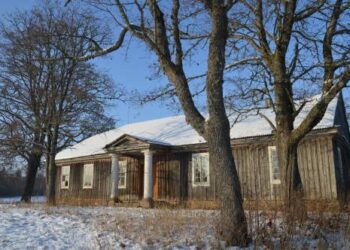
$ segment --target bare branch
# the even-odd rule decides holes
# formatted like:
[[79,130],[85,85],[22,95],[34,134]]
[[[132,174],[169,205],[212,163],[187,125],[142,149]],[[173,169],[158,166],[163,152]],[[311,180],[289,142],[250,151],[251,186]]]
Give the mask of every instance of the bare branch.
[[77,58],[78,61],[86,61],[102,56],[110,53],[117,50],[122,46],[125,36],[128,31],[128,29],[127,28],[123,28],[117,40],[114,45],[108,48],[99,50],[95,53],[93,54]]

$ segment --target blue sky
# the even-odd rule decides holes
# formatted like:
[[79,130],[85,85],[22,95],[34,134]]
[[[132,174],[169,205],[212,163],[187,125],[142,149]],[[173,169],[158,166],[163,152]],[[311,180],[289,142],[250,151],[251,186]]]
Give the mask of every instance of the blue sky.
[[[94,60],[95,64],[113,78],[115,84],[122,84],[129,92],[136,89],[140,91],[151,88],[155,86],[160,86],[162,79],[151,81],[147,79],[152,75],[153,71],[150,65],[150,53],[148,53],[144,46],[135,43],[131,43],[126,55],[126,50],[115,52],[112,54],[103,58]],[[108,107],[108,114],[117,120],[117,126],[128,123],[163,117],[176,114],[176,111],[165,107],[165,105],[158,103],[149,104],[142,106],[129,103],[114,102],[112,107]],[[33,5],[39,2],[40,4],[40,0],[0,0],[0,13],[1,17],[17,9],[22,10],[28,9]]]
[[[104,57],[93,60],[97,67],[112,77],[116,85],[122,85],[128,91],[138,90],[140,92],[151,89],[162,84],[166,83],[166,79],[162,78],[153,80],[148,79],[153,75],[155,70],[151,66],[155,61],[154,56],[149,52],[147,48],[140,43],[134,42],[129,43],[129,39],[126,39],[125,49],[113,53]],[[147,104],[143,106],[137,105],[131,102],[124,103],[115,101],[108,109],[108,114],[117,120],[117,126],[129,123],[163,117],[176,114],[176,109],[170,109],[163,103],[155,103]],[[17,9],[22,10],[29,9],[33,4],[41,2],[43,0],[0,0],[0,17]],[[189,76],[204,73],[206,66],[206,51],[202,50],[197,53],[196,58],[197,63],[187,64],[185,69]],[[348,89],[344,96],[349,96]],[[61,0],[63,5],[64,0]]]

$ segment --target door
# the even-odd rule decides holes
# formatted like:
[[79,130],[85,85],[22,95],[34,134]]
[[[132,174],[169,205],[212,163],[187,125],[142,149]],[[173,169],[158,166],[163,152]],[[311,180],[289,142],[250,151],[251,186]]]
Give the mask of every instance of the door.
[[180,198],[180,162],[176,160],[170,160],[166,157],[163,159],[157,159],[153,164],[153,198],[163,200],[175,200]]

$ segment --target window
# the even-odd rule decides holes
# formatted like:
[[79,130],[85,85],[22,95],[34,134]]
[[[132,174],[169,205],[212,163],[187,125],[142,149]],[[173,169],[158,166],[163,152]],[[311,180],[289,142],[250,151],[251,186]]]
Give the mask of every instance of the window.
[[83,188],[87,188],[85,189],[91,188],[93,187],[93,183],[94,165],[92,164],[86,164],[84,165],[83,174]]
[[210,185],[209,178],[209,157],[208,153],[198,153],[196,154],[192,154],[192,185],[195,186],[208,186]]
[[280,175],[280,170],[279,168],[277,155],[276,148],[275,146],[269,146],[268,148],[269,160],[270,172],[270,176],[271,184],[281,184]]
[[119,161],[119,167],[118,184],[118,188],[123,189],[127,188],[126,187],[126,183],[127,161]]
[[69,187],[70,171],[70,166],[62,166],[61,171],[61,189],[68,189]]

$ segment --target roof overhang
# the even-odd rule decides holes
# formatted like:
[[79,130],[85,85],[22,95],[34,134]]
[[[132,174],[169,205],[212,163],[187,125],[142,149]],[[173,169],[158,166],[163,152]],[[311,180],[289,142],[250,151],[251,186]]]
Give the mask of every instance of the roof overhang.
[[[167,151],[175,153],[179,152],[196,152],[207,151],[208,147],[207,143],[200,143],[184,145],[175,146],[171,146],[167,145],[157,144],[148,140],[143,139],[135,137],[130,135],[124,134],[114,141],[104,147],[105,153],[101,154],[56,160],[56,164],[60,165],[72,163],[86,162],[96,160],[104,160],[110,159],[110,153],[116,153],[125,154],[125,155],[138,153],[139,154],[144,150],[148,149],[153,150],[160,152],[167,152]],[[245,146],[249,144],[265,144],[270,142],[274,140],[273,134],[268,135],[263,135],[248,137],[241,138],[231,139],[231,146],[234,147]],[[304,140],[311,137],[320,136],[334,136],[339,133],[337,127],[330,127],[328,128],[321,128],[315,129],[310,132],[305,136]]]
[[[246,137],[237,138],[231,139],[231,147],[238,147],[250,145],[265,144],[270,143],[274,141],[274,134],[268,134],[264,135],[261,135]],[[178,146],[174,146],[172,149],[172,152],[195,152],[208,151],[208,147],[207,143],[199,143],[195,144],[191,144]],[[337,135],[338,131],[336,127],[330,127],[326,128],[318,128],[311,131],[305,136],[303,140],[306,140],[312,137],[327,136],[332,136]]]
[[170,149],[170,145],[168,145],[157,142],[150,140],[137,137],[126,134],[124,134],[112,142],[106,145],[104,148],[105,151],[111,153],[135,153],[140,152],[143,150],[148,150],[146,149],[155,150],[162,150],[160,151],[168,150]]

